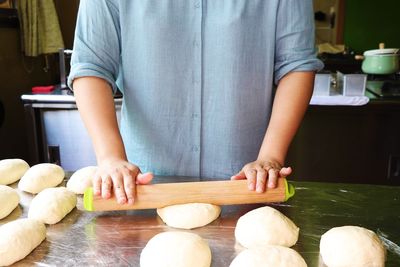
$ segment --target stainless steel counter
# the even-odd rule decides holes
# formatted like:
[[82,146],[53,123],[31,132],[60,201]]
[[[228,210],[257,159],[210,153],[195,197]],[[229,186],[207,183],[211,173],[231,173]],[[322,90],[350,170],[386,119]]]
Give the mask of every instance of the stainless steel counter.
[[[49,93],[29,93],[21,95],[21,99],[25,104],[30,103],[33,107],[40,108],[76,108],[75,102],[75,98],[71,90],[66,88],[62,89],[57,85],[56,89]],[[118,90],[114,96],[115,105],[120,106],[122,102],[122,95]]]
[[[296,190],[296,195],[286,203],[272,205],[294,221],[300,228],[300,235],[298,243],[293,247],[302,255],[310,267],[317,266],[322,266],[319,262],[319,242],[321,234],[333,227],[345,225],[358,225],[377,232],[388,248],[387,262],[386,266],[393,267],[400,266],[400,187],[379,186],[371,185],[337,184],[308,182],[295,182]],[[155,234],[165,231],[182,231],[165,226],[154,210],[92,213],[82,211],[82,202],[80,197],[77,207],[58,224],[48,226],[47,239],[26,258],[14,266],[139,266],[139,258],[142,249]],[[221,217],[207,226],[192,230],[207,240],[211,248],[213,256],[212,267],[228,267],[232,260],[243,248],[235,243],[234,230],[237,219],[246,212],[256,208],[261,205],[223,206]],[[26,217],[32,195],[21,192],[21,205],[15,210],[6,219],[0,220],[0,225],[15,219]]]

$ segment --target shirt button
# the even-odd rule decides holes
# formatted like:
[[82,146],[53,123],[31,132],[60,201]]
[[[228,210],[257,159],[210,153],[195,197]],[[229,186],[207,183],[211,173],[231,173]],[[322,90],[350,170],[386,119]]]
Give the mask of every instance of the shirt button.
[[192,151],[197,152],[199,151],[199,146],[193,146],[192,149]]
[[200,6],[200,2],[195,2],[194,6],[195,8],[199,8]]
[[199,41],[198,43],[195,39],[193,42],[193,44],[195,47],[199,47]]
[[196,119],[200,116],[198,114],[194,113],[192,115],[192,119]]

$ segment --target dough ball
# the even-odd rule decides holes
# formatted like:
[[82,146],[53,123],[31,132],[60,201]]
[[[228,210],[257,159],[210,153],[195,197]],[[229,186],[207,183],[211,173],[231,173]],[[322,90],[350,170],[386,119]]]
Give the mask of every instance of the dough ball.
[[164,232],[154,236],[147,244],[140,255],[140,267],[209,267],[211,264],[211,252],[207,242],[198,235],[193,233],[183,232]]
[[92,180],[96,171],[97,171],[97,166],[89,166],[80,169],[75,172],[74,173],[70,178],[67,183],[67,189],[77,194],[84,194],[85,190],[90,187],[92,187]]
[[20,190],[35,194],[41,192],[43,189],[57,186],[63,181],[65,174],[63,169],[59,166],[55,164],[45,163],[35,165],[28,170],[23,176],[20,181],[18,186]]
[[0,219],[2,219],[9,215],[18,205],[20,200],[20,198],[17,192],[17,191],[10,187],[4,185],[0,185]]
[[299,253],[294,250],[293,249],[281,246],[272,246],[265,246],[267,247],[247,249],[238,254],[235,258],[230,265],[230,267],[294,267],[307,267],[306,263]]
[[29,167],[28,163],[21,159],[3,159],[5,160],[0,160],[0,185],[6,185],[11,184],[19,180],[29,168]]
[[320,254],[325,264],[329,267],[343,267],[347,266],[358,267],[384,267],[385,263],[386,253],[385,249],[380,239],[374,232],[364,228],[356,226],[344,226],[342,227],[336,227],[331,229],[322,235],[320,242]]
[[175,205],[157,209],[157,213],[161,218],[167,225],[172,227],[186,229],[190,229],[203,226],[208,224],[213,221],[219,216],[221,211],[220,207],[215,205],[204,203],[190,203],[188,204]]
[[46,228],[44,224],[36,220],[30,219],[25,218],[10,222],[0,227],[0,266],[7,266],[12,264],[24,258],[32,252],[46,237]]
[[266,206],[251,211],[240,217],[235,228],[235,236],[237,241],[243,246],[249,248],[266,246],[267,245],[277,245],[289,247],[293,246],[298,241],[299,228],[288,218],[278,211],[270,207]]
[[59,187],[55,188],[48,188],[39,193],[32,201],[29,210],[28,214],[28,218],[35,219],[47,224],[55,224],[61,220],[76,206],[77,202],[77,198],[75,194],[64,187]]

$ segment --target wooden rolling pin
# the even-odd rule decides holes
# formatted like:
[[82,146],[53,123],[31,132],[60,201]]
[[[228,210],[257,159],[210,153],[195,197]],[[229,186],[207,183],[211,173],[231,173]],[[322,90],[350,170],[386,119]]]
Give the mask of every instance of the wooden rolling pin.
[[88,188],[84,194],[84,208],[88,211],[104,211],[121,210],[150,209],[159,208],[172,205],[190,203],[208,203],[218,205],[247,204],[257,203],[278,202],[283,202],[293,196],[295,191],[293,186],[289,184],[285,178],[278,179],[277,187],[273,189],[268,189],[263,193],[258,193],[254,191],[248,191],[247,180],[225,181],[190,182],[172,183],[166,183],[146,185],[136,185],[136,192],[135,201],[133,205],[125,204],[118,204],[116,199],[113,195],[110,199],[104,199],[99,196],[93,195],[93,188]]

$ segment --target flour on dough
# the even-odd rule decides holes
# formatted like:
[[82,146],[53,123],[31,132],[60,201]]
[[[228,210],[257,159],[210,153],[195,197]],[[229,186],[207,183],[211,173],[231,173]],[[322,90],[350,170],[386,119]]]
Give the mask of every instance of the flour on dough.
[[7,266],[12,264],[24,258],[32,252],[46,237],[46,228],[44,224],[36,220],[30,219],[19,219],[5,224],[0,227],[0,266]]
[[55,224],[61,220],[76,206],[77,202],[77,198],[75,194],[64,187],[59,187],[55,188],[48,188],[39,193],[32,201],[29,210],[28,214],[28,218],[35,219],[47,224]]
[[344,266],[361,267],[385,267],[386,251],[380,238],[372,231],[358,226],[343,226],[332,228],[321,236],[320,245],[320,254],[325,264],[329,267],[340,267]]
[[84,194],[85,190],[90,187],[92,187],[92,180],[97,170],[97,166],[90,166],[79,169],[75,172],[74,173],[69,179],[67,183],[67,189],[77,194]]
[[5,160],[0,160],[0,185],[8,185],[13,183],[19,180],[29,168],[29,167],[28,163],[21,159],[3,159]]
[[140,267],[206,267],[210,267],[211,263],[211,252],[207,242],[198,235],[193,233],[172,231],[174,232],[164,232],[156,235],[147,243],[140,256]]
[[267,266],[276,267],[307,267],[306,263],[299,253],[294,250],[293,249],[281,246],[274,246],[271,245],[263,247],[257,248],[247,249],[239,253],[231,263],[229,267],[263,267]]
[[247,248],[254,248],[270,245],[277,245],[289,247],[293,246],[297,242],[299,233],[299,228],[287,217],[275,209],[267,206],[265,206],[251,211],[240,217],[235,228],[235,236],[237,241],[243,246]]
[[9,215],[18,205],[20,200],[20,198],[16,190],[8,186],[2,185],[0,185],[0,219],[2,219]]
[[169,226],[177,228],[187,229],[191,229],[203,226],[208,224],[215,220],[219,216],[221,211],[220,207],[215,205],[204,203],[189,203],[187,204],[175,205],[169,206],[162,208],[157,209],[157,213],[165,223]]
[[24,174],[19,183],[18,186],[20,190],[34,194],[40,193],[43,189],[57,186],[63,181],[65,174],[63,169],[59,166],[55,164],[47,163],[38,164],[33,166]]

